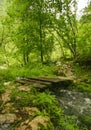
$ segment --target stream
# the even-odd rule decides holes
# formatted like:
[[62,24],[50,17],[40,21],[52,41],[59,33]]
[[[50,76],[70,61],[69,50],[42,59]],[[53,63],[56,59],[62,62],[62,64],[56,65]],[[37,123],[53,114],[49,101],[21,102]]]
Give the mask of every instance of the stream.
[[62,89],[54,91],[56,92],[56,95],[60,104],[60,107],[63,108],[65,114],[71,116],[75,116],[77,118],[77,122],[82,125],[86,125],[88,129],[89,130],[91,130],[91,93],[87,93],[75,91],[65,90],[66,89]]

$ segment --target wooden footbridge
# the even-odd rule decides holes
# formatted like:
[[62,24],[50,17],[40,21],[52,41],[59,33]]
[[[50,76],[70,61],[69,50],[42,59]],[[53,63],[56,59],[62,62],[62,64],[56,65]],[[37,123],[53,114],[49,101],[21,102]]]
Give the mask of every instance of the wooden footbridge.
[[68,86],[74,81],[70,78],[66,77],[55,78],[51,78],[39,77],[37,78],[21,78],[14,80],[17,82],[23,85],[33,85],[35,87],[40,89],[50,87],[55,87],[58,86],[56,87],[60,86],[65,87],[63,86]]

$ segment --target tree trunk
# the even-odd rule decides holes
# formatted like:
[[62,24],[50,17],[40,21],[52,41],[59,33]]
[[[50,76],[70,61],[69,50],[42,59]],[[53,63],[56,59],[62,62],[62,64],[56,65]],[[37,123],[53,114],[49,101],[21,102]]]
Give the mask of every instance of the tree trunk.
[[42,34],[42,23],[40,18],[40,26],[39,24],[40,28],[39,27],[40,31],[40,52],[41,62],[43,63],[44,60],[43,55],[43,47]]

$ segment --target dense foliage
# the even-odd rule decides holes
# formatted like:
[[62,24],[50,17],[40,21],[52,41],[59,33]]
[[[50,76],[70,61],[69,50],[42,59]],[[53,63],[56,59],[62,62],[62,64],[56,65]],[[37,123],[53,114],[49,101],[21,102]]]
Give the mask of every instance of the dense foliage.
[[[33,0],[25,1],[21,1],[15,0],[11,1],[7,0],[0,3],[2,8],[1,13],[0,27],[2,31],[1,32],[0,44],[2,52],[2,57],[0,57],[1,61],[4,62],[4,61],[9,65],[17,62],[17,65],[22,65],[35,61],[47,62],[54,61],[61,57],[66,58],[70,57],[74,57],[76,59],[81,58],[79,59],[85,58],[85,60],[89,60],[90,54],[90,43],[91,39],[90,34],[90,30],[91,26],[90,21],[90,13],[91,11],[90,6],[91,2],[89,2],[88,6],[84,9],[83,14],[78,22],[77,17],[77,1],[75,0],[70,0],[58,1],[60,0],[53,1],[47,0],[43,0],[31,1]],[[13,63],[9,62],[12,60]]]

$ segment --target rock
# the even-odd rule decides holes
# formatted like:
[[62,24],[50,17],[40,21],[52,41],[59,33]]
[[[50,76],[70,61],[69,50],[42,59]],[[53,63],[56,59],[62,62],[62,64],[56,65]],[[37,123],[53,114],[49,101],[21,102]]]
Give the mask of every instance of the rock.
[[29,86],[19,86],[17,89],[20,91],[27,91],[25,92],[29,91],[30,91],[30,90]]
[[13,103],[8,103],[4,105],[4,109],[2,111],[3,115],[4,113],[8,113],[12,110],[15,111],[15,108],[13,108]]
[[36,117],[31,121],[28,119],[21,123],[21,125],[15,130],[38,130],[39,124],[43,125],[46,129],[47,127],[48,122],[50,122],[50,121],[49,117],[38,116]]
[[34,116],[38,110],[36,107],[30,107],[32,108],[28,107],[23,107],[23,111],[29,115]]
[[10,96],[9,98],[11,91],[12,90],[8,90],[3,94],[2,95],[2,100],[4,103],[10,101]]
[[5,124],[1,125],[0,130],[8,130],[8,128],[10,124],[6,123],[8,124]]
[[4,82],[5,87],[6,86],[10,86],[10,82]]
[[17,118],[15,114],[0,114],[0,123],[1,125],[5,123],[6,124],[14,123],[15,120],[17,120]]

